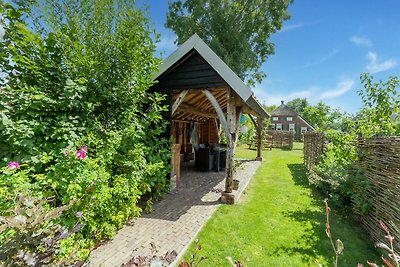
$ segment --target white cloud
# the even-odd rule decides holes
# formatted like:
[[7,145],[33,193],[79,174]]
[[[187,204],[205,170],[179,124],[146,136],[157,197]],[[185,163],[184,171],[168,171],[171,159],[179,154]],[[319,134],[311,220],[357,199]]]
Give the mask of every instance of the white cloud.
[[364,46],[371,47],[373,45],[371,40],[365,37],[359,36],[351,36],[349,40],[354,44],[358,46]]
[[276,32],[279,33],[292,30],[300,28],[304,26],[302,23],[296,23],[298,24],[293,24],[284,26],[279,30]]
[[367,71],[371,73],[371,74],[380,72],[388,70],[393,68],[397,66],[398,64],[398,62],[397,61],[393,59],[389,59],[382,62],[379,62],[377,54],[372,52],[368,52],[367,56],[370,61],[370,62],[366,67]]
[[271,86],[266,86],[262,84],[257,84],[253,90],[258,100],[262,103],[269,106],[272,105],[279,105],[282,100],[286,102],[287,102],[296,98],[305,98],[309,99],[312,98],[319,89],[319,87],[313,86],[305,90],[292,92],[287,94],[280,93],[274,94],[272,94],[268,93],[274,89],[267,90],[266,88]]
[[318,99],[322,100],[326,100],[335,98],[344,94],[351,90],[353,88],[355,81],[353,80],[347,79],[349,80],[343,80],[339,82],[335,89],[323,91],[318,98]]
[[338,53],[339,50],[335,48],[334,48],[327,54],[323,56],[319,59],[315,61],[307,63],[307,64],[303,66],[304,68],[321,64],[323,63]]
[[320,86],[312,86],[304,90],[299,91],[289,92],[287,94],[281,93],[274,93],[273,89],[266,90],[266,87],[271,88],[270,86],[266,86],[262,84],[258,84],[253,90],[255,94],[261,103],[268,105],[279,105],[282,100],[287,102],[296,98],[304,98],[308,99],[310,103],[316,103],[321,100],[325,101],[334,99],[346,93],[352,89],[356,81],[349,79],[345,79],[339,81],[336,86],[332,89],[327,89],[323,90]]

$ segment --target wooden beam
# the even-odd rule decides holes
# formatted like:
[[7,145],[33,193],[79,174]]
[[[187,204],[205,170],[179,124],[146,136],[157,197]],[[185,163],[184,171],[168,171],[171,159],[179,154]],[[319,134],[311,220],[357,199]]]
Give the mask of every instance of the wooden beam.
[[218,115],[216,113],[212,113],[204,111],[203,111],[199,109],[194,106],[184,103],[183,102],[180,106],[180,108],[184,109],[183,111],[188,113],[192,113],[192,114],[208,118],[212,118],[214,119],[218,118]]
[[184,92],[183,90],[175,101],[172,107],[172,115],[174,114],[179,106],[183,102],[185,97],[187,94],[189,90],[184,90]]
[[231,139],[231,134],[228,125],[227,121],[223,112],[223,111],[215,98],[212,94],[212,93],[205,89],[202,91],[211,103],[216,111],[217,114],[221,124],[224,129],[225,134],[227,138],[228,143],[230,143]]

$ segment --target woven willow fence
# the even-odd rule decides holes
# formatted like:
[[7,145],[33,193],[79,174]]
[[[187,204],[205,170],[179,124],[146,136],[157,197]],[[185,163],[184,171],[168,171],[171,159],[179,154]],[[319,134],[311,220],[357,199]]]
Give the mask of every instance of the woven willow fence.
[[304,135],[304,151],[303,149],[304,157],[304,162],[306,166],[309,171],[313,171],[315,166],[322,155],[324,150],[325,144],[325,138],[323,133],[315,132],[306,132]]
[[271,147],[287,149],[291,150],[293,149],[294,133],[290,131],[285,131],[267,130],[266,133],[266,146]]
[[[395,244],[400,247],[400,137],[384,137],[358,141],[358,153],[359,159],[355,165],[355,169],[360,171],[360,174],[367,179],[367,186],[356,185],[356,189],[358,200],[368,205],[367,214],[358,213],[362,225],[370,234],[375,241],[384,241],[384,234],[379,225],[379,221],[382,220],[389,226],[392,234],[395,238]],[[316,179],[317,174],[313,171],[324,151],[325,141],[324,135],[320,133],[311,132],[304,135],[304,161],[306,166],[309,171],[310,179]]]
[[379,220],[382,220],[390,226],[392,235],[395,236],[395,242],[400,246],[400,166],[400,137],[390,137],[386,138],[376,138],[365,140],[359,142],[359,161],[356,167],[361,170],[361,174],[367,178],[369,185],[365,188],[356,188],[359,190],[364,190],[364,201],[369,204],[368,214],[361,217],[361,223],[376,241],[382,241],[384,234],[379,225]]

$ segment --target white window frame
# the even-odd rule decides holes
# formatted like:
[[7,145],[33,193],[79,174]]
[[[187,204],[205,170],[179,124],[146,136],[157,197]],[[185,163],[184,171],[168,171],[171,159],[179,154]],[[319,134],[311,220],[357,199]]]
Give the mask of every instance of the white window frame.
[[275,130],[276,126],[275,124],[271,124],[271,129],[274,130]]
[[289,131],[293,131],[294,133],[295,129],[295,124],[289,124],[288,129]]
[[272,117],[272,121],[278,121],[280,119],[277,117]]
[[293,117],[287,117],[286,120],[289,121],[293,121]]
[[282,123],[277,123],[276,126],[276,130],[278,131],[282,131]]
[[307,133],[308,128],[307,130],[307,127],[301,127],[301,132],[303,135],[306,131]]

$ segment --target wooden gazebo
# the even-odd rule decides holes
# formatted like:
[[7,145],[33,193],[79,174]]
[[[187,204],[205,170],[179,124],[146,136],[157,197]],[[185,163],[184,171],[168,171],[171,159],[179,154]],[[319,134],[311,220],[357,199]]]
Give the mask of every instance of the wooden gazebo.
[[237,75],[204,43],[198,35],[194,34],[164,61],[158,72],[153,75],[153,79],[158,81],[150,90],[167,95],[169,110],[163,117],[170,122],[166,135],[175,137],[175,141],[185,146],[189,139],[190,125],[195,124],[199,126],[198,137],[201,143],[218,143],[221,130],[225,133],[227,145],[226,170],[226,178],[225,189],[221,197],[222,202],[229,203],[234,203],[233,184],[234,156],[238,132],[239,121],[242,114],[249,114],[256,127],[258,139],[257,152],[257,160],[262,160],[262,118],[270,117],[268,113],[264,110],[251,91]]

